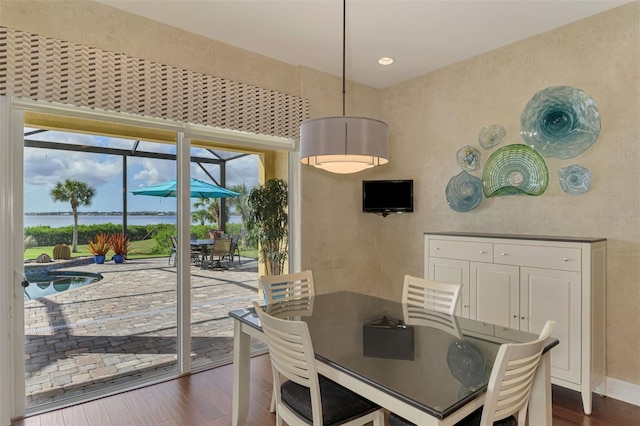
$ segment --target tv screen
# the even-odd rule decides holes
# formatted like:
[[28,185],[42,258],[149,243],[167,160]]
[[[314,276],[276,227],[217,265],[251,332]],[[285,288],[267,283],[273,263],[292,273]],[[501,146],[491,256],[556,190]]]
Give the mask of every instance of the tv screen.
[[394,213],[413,212],[413,180],[378,180],[376,181],[363,181],[363,212],[379,213],[385,215],[389,213]]

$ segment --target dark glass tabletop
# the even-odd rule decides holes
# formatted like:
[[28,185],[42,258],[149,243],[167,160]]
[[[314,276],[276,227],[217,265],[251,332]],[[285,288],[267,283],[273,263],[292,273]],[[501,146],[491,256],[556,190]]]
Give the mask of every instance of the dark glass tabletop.
[[[262,308],[272,315],[305,321],[309,327],[316,358],[438,418],[443,418],[485,391],[489,376],[500,344],[516,339],[520,341],[536,340],[536,335],[522,332],[508,333],[510,340],[477,332],[479,322],[423,309],[411,308],[400,303],[353,292],[338,292],[313,297],[301,302],[275,303]],[[231,316],[259,329],[257,317],[251,308],[229,312]],[[550,338],[546,350],[558,343]]]

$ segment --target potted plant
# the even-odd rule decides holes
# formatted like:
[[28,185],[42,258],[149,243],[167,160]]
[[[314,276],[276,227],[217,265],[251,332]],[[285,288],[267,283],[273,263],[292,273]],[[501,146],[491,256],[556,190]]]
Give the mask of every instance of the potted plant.
[[130,246],[130,242],[127,236],[121,233],[119,234],[112,234],[109,240],[111,248],[114,253],[113,259],[115,263],[123,263],[129,250]]
[[95,235],[94,239],[88,242],[88,248],[90,252],[94,255],[94,262],[97,264],[103,264],[105,260],[106,253],[110,250],[110,239],[106,233],[100,233]]
[[248,203],[250,210],[247,222],[250,240],[259,243],[260,247],[259,257],[261,262],[265,264],[267,275],[281,275],[287,258],[288,242],[287,183],[280,179],[270,179],[263,185],[252,190],[248,197]]

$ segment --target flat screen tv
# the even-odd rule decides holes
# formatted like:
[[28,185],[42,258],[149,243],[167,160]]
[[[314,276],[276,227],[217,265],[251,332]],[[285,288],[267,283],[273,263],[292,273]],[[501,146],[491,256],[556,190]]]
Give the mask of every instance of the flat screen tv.
[[362,204],[363,212],[373,213],[377,213],[385,216],[391,213],[398,213],[413,212],[413,180],[372,180],[368,181],[363,181],[362,194]]

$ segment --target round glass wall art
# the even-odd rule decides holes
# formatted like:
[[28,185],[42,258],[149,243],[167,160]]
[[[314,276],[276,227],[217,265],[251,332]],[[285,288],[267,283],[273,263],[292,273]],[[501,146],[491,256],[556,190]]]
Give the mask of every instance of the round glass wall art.
[[591,171],[579,165],[575,164],[570,166],[559,169],[558,173],[559,177],[560,185],[564,192],[570,194],[578,194],[587,192],[590,188],[592,175]]
[[451,178],[445,190],[447,202],[451,209],[457,212],[466,212],[471,210],[478,206],[482,200],[482,181],[464,170],[457,175]]
[[462,170],[468,170],[472,171],[478,169],[480,165],[480,152],[475,148],[471,146],[467,145],[458,150],[456,154],[456,159],[457,163]]
[[485,149],[490,149],[495,146],[499,144],[506,135],[507,131],[502,125],[498,124],[492,124],[482,128],[479,133],[478,138],[480,145]]
[[482,179],[484,196],[488,198],[494,196],[524,194],[537,196],[543,194],[548,184],[548,171],[545,161],[538,152],[523,144],[513,144],[498,149],[490,156],[484,165]]
[[537,92],[525,107],[521,115],[521,135],[528,145],[545,157],[565,159],[572,158],[583,152],[595,142],[599,134],[601,125],[599,112],[594,101],[590,96],[580,89],[568,86],[554,86]]

